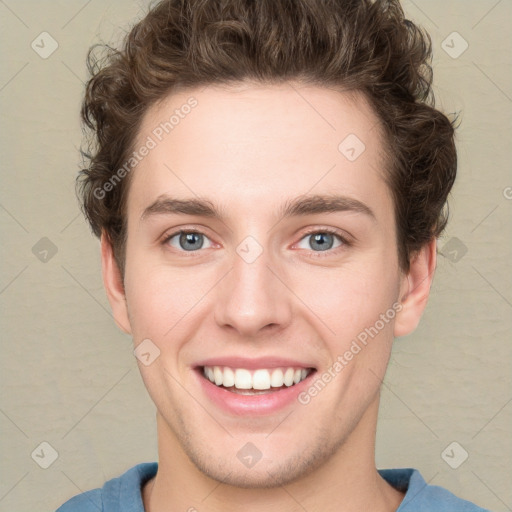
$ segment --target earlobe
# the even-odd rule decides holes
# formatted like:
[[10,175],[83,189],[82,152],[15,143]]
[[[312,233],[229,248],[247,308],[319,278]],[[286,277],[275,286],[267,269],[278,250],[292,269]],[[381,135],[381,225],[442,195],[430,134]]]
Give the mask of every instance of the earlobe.
[[104,231],[101,236],[101,251],[102,271],[103,281],[106,292],[113,314],[114,319],[119,328],[126,334],[131,334],[131,328],[128,315],[125,293],[123,282],[119,268],[115,259],[111,243],[106,233]]
[[427,304],[431,286],[436,268],[436,250],[437,242],[435,238],[421,248],[411,259],[409,271],[403,278],[400,294],[402,308],[396,316],[394,328],[394,337],[404,336],[413,332],[419,323],[420,319]]

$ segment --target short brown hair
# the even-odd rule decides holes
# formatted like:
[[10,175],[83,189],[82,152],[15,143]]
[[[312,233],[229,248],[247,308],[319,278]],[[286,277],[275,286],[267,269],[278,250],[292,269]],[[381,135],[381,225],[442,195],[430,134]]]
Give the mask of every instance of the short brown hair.
[[129,157],[143,117],[150,106],[178,88],[189,88],[210,84],[228,84],[251,80],[269,84],[292,80],[310,84],[363,92],[381,121],[386,137],[388,159],[387,180],[394,200],[399,260],[402,268],[408,271],[411,255],[442,232],[447,222],[446,200],[455,179],[457,165],[453,122],[435,108],[432,91],[431,42],[427,33],[405,18],[398,0],[163,0],[154,6],[145,17],[131,29],[119,51],[105,46],[106,54],[98,59],[94,47],[89,50],[88,65],[91,77],[87,84],[81,112],[83,121],[91,136],[85,155],[89,163],[77,177],[77,190],[85,215],[97,237],[104,231],[112,243],[117,263],[124,276],[126,229],[126,201],[130,181],[128,176],[99,198],[98,193]]

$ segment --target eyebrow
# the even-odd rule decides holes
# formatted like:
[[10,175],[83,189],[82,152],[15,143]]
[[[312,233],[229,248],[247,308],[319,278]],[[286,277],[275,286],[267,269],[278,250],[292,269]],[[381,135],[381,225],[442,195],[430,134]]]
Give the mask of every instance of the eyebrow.
[[[312,195],[308,196],[301,196],[285,202],[280,211],[279,217],[284,218],[336,212],[350,212],[361,213],[375,220],[375,214],[366,204],[356,199],[338,195]],[[141,216],[141,221],[156,215],[176,214],[214,218],[224,221],[224,215],[211,201],[198,198],[177,199],[163,194],[144,210]]]

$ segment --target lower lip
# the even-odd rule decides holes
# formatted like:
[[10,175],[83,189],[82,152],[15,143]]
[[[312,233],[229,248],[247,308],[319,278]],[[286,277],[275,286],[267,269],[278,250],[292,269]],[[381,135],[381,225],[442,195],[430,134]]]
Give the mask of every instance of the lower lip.
[[264,394],[252,395],[244,395],[229,391],[214,384],[202,375],[202,369],[197,369],[196,373],[202,387],[206,395],[216,406],[233,415],[247,416],[248,415],[267,415],[275,413],[284,408],[297,401],[297,396],[309,386],[310,379],[315,372],[313,371],[302,381],[292,386]]

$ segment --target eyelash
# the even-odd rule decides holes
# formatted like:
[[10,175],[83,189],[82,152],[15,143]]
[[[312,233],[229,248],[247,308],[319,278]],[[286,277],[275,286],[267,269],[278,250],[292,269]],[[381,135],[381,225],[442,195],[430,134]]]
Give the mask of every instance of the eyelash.
[[[170,234],[166,234],[161,242],[162,246],[166,246],[170,240],[174,237],[178,235],[185,234],[199,234],[203,235],[207,238],[207,235],[198,230],[192,229],[181,229]],[[186,251],[182,250],[177,252],[182,253],[186,257],[197,257],[197,253],[200,251]],[[173,251],[177,249],[172,248]]]
[[[316,234],[329,234],[338,238],[342,244],[342,245],[334,249],[330,249],[325,251],[310,251],[314,257],[322,258],[331,255],[344,247],[349,247],[353,244],[350,242],[336,230],[332,228],[318,228],[305,232],[298,242],[309,236]],[[192,229],[182,229],[169,234],[165,235],[161,243],[163,246],[167,245],[170,240],[177,235],[186,234],[191,234],[193,233],[202,235],[208,238],[206,234],[198,230]],[[184,253],[188,257],[196,257],[199,251],[186,251],[182,250],[177,252]]]
[[329,249],[325,251],[308,251],[311,253],[312,257],[319,258],[327,257],[337,253],[344,248],[350,247],[351,243],[343,236],[342,236],[338,230],[331,228],[316,228],[305,232],[299,241],[301,241],[305,238],[312,235],[319,234],[329,234],[334,236],[338,238],[341,243],[340,246],[333,249]]

